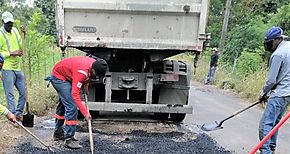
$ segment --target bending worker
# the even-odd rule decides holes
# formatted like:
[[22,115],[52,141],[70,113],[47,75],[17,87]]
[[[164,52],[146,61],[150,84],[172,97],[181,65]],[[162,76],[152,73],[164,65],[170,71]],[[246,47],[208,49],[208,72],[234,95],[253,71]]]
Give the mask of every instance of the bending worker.
[[80,91],[83,86],[87,95],[88,93],[88,86],[90,79],[95,79],[105,75],[108,66],[105,60],[101,59],[96,59],[88,57],[76,56],[78,57],[73,57],[64,59],[60,61],[55,64],[52,70],[52,75],[50,79],[53,86],[57,92],[60,99],[59,103],[56,109],[56,122],[54,134],[54,140],[65,140],[64,146],[68,148],[74,149],[78,149],[82,147],[79,143],[74,137],[76,129],[77,121],[77,113],[78,115],[77,107],[80,111],[87,120],[91,119],[91,116],[85,107],[81,100],[80,95]]

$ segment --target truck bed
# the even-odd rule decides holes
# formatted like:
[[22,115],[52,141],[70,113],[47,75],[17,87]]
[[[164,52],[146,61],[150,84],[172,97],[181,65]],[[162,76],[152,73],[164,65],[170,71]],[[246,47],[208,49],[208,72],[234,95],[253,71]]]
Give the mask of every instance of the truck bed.
[[84,1],[74,0],[58,0],[57,5],[57,27],[60,46],[79,47],[100,47],[122,49],[137,49],[170,50],[188,50],[201,51],[205,37],[205,29],[207,14],[208,0],[88,0]]

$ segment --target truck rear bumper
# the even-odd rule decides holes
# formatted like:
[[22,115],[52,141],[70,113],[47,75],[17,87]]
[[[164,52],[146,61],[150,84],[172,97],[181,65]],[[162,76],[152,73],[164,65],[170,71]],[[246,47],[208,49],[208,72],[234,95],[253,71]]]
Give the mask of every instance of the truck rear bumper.
[[179,113],[192,114],[193,109],[192,106],[188,105],[182,105],[162,104],[146,104],[126,103],[115,103],[95,102],[89,102],[88,101],[90,110],[99,111],[103,111],[122,112],[140,112],[159,113]]

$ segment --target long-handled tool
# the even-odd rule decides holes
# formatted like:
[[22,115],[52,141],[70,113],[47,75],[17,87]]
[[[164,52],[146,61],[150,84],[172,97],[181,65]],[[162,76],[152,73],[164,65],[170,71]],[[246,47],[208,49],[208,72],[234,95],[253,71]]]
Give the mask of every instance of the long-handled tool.
[[204,131],[211,131],[220,129],[224,128],[222,126],[223,122],[225,122],[225,121],[230,119],[239,114],[247,110],[256,105],[264,101],[261,101],[260,100],[250,105],[245,108],[234,113],[230,116],[226,118],[220,122],[219,123],[216,121],[208,123],[202,125],[201,129]]
[[26,109],[27,114],[23,115],[23,119],[22,124],[27,127],[33,127],[34,125],[34,115],[30,113],[29,109],[28,96],[27,84],[26,77],[26,61],[25,63],[26,57],[26,45],[25,36],[26,32],[24,26],[22,26],[21,31],[22,31],[21,35],[22,41],[22,56],[23,70],[24,76],[25,92]]
[[50,149],[52,148],[51,147],[47,145],[42,141],[35,135],[21,124],[20,122],[16,121],[17,124],[28,133],[43,145],[47,148],[48,153],[52,153],[54,151]]
[[[89,138],[90,144],[91,154],[95,153],[94,152],[94,145],[93,141],[92,126],[91,121],[92,120],[88,119],[88,123],[89,133]],[[86,107],[89,113],[88,99],[86,93],[85,96],[85,101]]]
[[272,137],[273,134],[277,131],[278,131],[278,130],[290,117],[290,112],[288,112],[280,121],[278,124],[277,123],[273,129],[272,127],[272,129],[259,143],[252,148],[248,154],[255,154],[258,149],[271,137]]

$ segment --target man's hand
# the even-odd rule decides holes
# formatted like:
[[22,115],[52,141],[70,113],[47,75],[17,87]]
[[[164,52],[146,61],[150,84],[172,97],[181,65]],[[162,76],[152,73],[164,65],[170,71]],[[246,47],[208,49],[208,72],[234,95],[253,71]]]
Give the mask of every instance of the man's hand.
[[264,101],[265,101],[270,97],[266,95],[262,95],[264,96],[260,96],[259,99],[261,102]]
[[15,115],[10,112],[6,115],[6,116],[8,120],[14,123],[16,122],[16,118]]
[[25,33],[26,33],[26,26],[25,25],[21,25],[20,28],[21,31]]
[[85,119],[88,121],[93,119],[92,118],[90,114],[89,113],[86,117],[85,115]]
[[16,57],[17,56],[22,56],[22,51],[20,50],[16,50],[12,52],[11,51],[10,56]]
[[4,63],[0,63],[0,70],[2,70],[3,64]]

